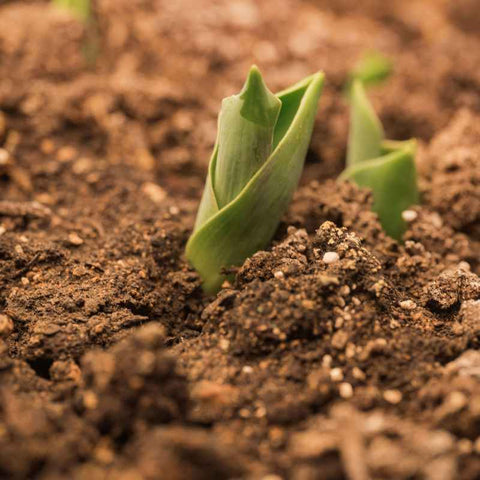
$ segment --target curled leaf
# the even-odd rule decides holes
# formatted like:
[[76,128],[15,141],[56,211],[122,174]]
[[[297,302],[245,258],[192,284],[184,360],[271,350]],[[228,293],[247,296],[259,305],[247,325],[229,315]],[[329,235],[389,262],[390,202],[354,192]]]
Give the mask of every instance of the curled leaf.
[[[267,90],[257,69],[253,67],[245,86],[240,94],[224,101],[220,115],[217,142],[210,163],[205,187],[198,213],[194,232],[187,244],[186,256],[202,277],[204,290],[209,293],[215,293],[226,278],[221,269],[242,264],[245,259],[257,251],[266,247],[271,240],[298,184],[309,144],[318,102],[323,84],[323,73],[317,73],[274,96]],[[229,136],[228,131],[236,132],[238,136]],[[225,162],[220,169],[218,161]]]
[[351,114],[349,140],[347,159],[347,167],[339,179],[354,181],[359,186],[371,188],[373,195],[373,209],[378,215],[383,228],[388,235],[400,241],[407,225],[402,217],[402,212],[412,205],[418,203],[419,199],[415,161],[416,140],[400,141],[384,140],[383,128],[368,99],[363,86],[359,80],[355,80],[352,86],[351,95]]

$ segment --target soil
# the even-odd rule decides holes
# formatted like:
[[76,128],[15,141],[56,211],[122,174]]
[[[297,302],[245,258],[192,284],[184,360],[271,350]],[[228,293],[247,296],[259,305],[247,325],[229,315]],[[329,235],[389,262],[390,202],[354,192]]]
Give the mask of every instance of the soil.
[[[350,1],[344,0],[176,0],[96,0],[94,22],[87,27],[43,1],[1,2],[0,20],[0,477],[7,479],[142,480],[239,479],[262,480],[480,479],[480,68],[480,11],[475,0]],[[222,97],[238,92],[251,63],[258,63],[272,89],[280,89],[314,71],[324,69],[327,79],[301,185],[270,249],[252,255],[214,298],[203,295],[198,275],[187,264],[182,252],[192,228],[216,131],[216,118]],[[415,207],[402,245],[385,236],[371,207],[371,193],[334,180],[343,168],[349,112],[341,91],[354,62],[369,48],[382,51],[394,60],[395,74],[370,94],[390,139],[419,139],[418,167],[423,204]]]

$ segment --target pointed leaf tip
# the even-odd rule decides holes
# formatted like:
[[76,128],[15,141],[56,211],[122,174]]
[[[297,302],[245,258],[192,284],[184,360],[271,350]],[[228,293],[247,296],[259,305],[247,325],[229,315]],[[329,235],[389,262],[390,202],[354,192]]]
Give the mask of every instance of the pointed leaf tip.
[[391,74],[393,70],[393,62],[387,57],[380,52],[376,51],[369,52],[366,52],[363,56],[357,63],[350,75],[350,83],[354,78],[361,81],[365,87],[377,85],[386,80]]
[[243,117],[256,124],[267,127],[272,127],[276,123],[281,102],[267,87],[257,66],[253,65],[250,70],[246,81],[241,91],[237,96],[244,101],[240,113]]

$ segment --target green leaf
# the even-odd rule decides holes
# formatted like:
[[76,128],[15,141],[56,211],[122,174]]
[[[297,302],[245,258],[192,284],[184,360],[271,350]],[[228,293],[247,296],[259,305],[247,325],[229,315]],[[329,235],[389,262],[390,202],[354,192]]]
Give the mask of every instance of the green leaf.
[[87,21],[90,16],[90,0],[52,0],[52,4],[58,7],[69,11],[82,21]]
[[226,205],[238,195],[254,174],[263,164],[271,153],[274,129],[281,107],[281,101],[266,88],[257,66],[252,66],[244,87],[240,94],[223,99],[218,128],[218,149],[213,180],[216,199],[220,208]]
[[[256,251],[267,247],[272,238],[297,186],[302,170],[311,135],[318,102],[323,85],[323,73],[317,73],[276,95],[281,102],[281,108],[273,132],[273,151],[234,199],[222,207],[217,197],[215,188],[216,182],[215,175],[222,138],[219,133],[216,146],[210,162],[209,171],[204,192],[198,214],[194,233],[187,243],[186,256],[202,277],[204,290],[208,293],[216,293],[226,277],[221,273],[222,269],[241,264]],[[274,116],[257,113],[258,117],[268,119]],[[268,101],[266,110],[275,102]]]
[[393,65],[392,61],[379,52],[375,51],[371,51],[364,54],[355,67],[350,76],[350,84],[355,79],[360,81],[367,87],[379,84],[387,79],[391,74],[393,70]]
[[347,158],[347,167],[340,177],[341,180],[350,180],[362,187],[369,187],[372,191],[374,200],[372,210],[377,213],[382,226],[387,234],[400,241],[407,225],[402,217],[402,212],[413,204],[418,203],[419,199],[415,161],[416,140],[399,141],[385,140],[383,128],[370,103],[362,83],[356,79],[352,85],[351,96],[351,117]]
[[362,83],[360,80],[355,80],[352,85],[350,98],[351,104],[350,124],[347,154],[347,167],[366,160],[378,157],[381,153],[381,146],[384,139],[384,133],[382,125],[369,101]]
[[411,142],[399,150],[395,150],[380,157],[368,160],[351,166],[342,173],[340,179],[353,181],[361,187],[369,187],[372,191],[374,200],[372,210],[377,213],[383,228],[388,235],[395,239],[400,240],[406,228],[406,224],[402,217],[402,212],[412,205],[419,203],[419,195],[417,187],[417,177],[415,165],[413,144]]

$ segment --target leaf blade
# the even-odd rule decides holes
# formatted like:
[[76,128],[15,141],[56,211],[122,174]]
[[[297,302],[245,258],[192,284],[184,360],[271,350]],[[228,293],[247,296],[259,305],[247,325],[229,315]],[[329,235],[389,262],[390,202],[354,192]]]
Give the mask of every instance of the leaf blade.
[[[301,174],[307,149],[309,144],[318,102],[323,86],[323,74],[319,73],[309,78],[309,83],[299,83],[297,89],[303,92],[294,117],[282,138],[269,158],[236,198],[212,217],[189,239],[186,249],[186,256],[204,280],[204,291],[211,293],[217,291],[226,277],[220,273],[222,267],[242,264],[247,257],[267,246],[275,232],[281,217],[287,207],[296,188]],[[292,94],[292,89],[281,93],[279,97]]]
[[350,125],[347,152],[347,166],[349,166],[380,156],[381,152],[381,146],[385,136],[382,125],[368,99],[363,84],[359,79],[353,81],[350,98],[351,106]]
[[211,179],[219,207],[221,208],[233,200],[267,159],[271,152],[274,128],[281,108],[281,102],[266,86],[257,67],[253,65],[242,90],[238,95],[234,95],[223,100],[218,123],[218,151],[214,169],[214,175]]
[[406,228],[406,224],[402,217],[402,212],[411,206],[419,202],[419,195],[416,178],[417,178],[414,153],[411,142],[406,147],[389,153],[381,157],[368,160],[348,167],[341,175],[340,180],[351,180],[361,187],[367,187],[372,190],[374,201],[372,209],[378,216],[383,228],[388,235],[400,241]]

